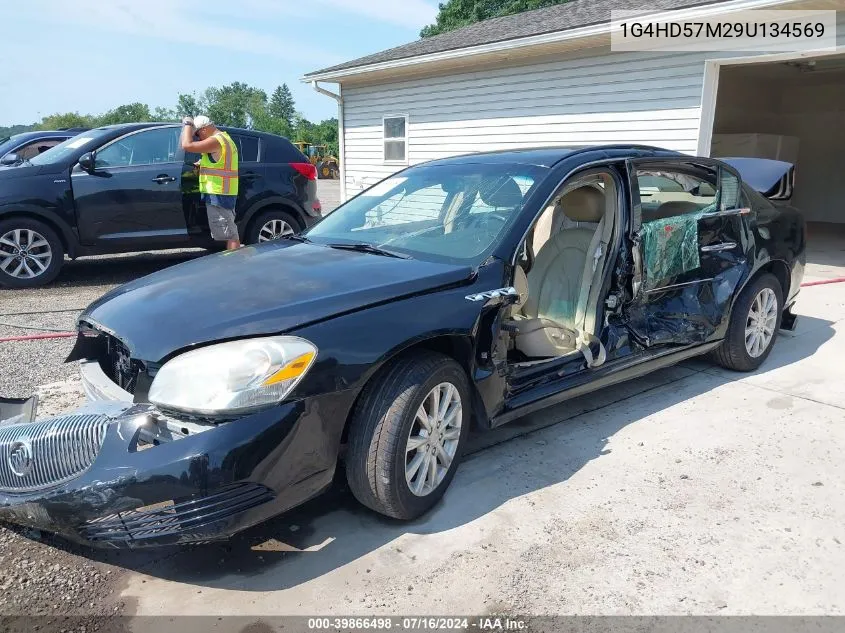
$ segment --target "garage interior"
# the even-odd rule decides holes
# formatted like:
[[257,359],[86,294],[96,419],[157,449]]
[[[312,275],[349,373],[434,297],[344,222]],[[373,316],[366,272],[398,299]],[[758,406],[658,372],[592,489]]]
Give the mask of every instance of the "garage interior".
[[795,189],[790,203],[804,213],[808,223],[808,262],[821,265],[841,265],[845,257],[845,99],[845,54],[780,62],[725,65],[720,68],[711,151],[713,157],[748,156],[783,160],[795,164]]

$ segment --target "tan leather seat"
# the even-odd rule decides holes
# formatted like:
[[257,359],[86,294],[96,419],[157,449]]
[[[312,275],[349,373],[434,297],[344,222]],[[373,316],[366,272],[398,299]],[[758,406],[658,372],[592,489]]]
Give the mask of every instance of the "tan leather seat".
[[516,341],[516,348],[532,357],[555,356],[563,355],[576,348],[578,336],[584,326],[585,282],[588,295],[596,263],[597,237],[605,234],[605,195],[595,187],[585,186],[573,190],[562,197],[560,206],[567,218],[575,222],[598,223],[598,228],[568,228],[552,234],[536,255],[533,266],[527,275],[527,298],[522,306]]
[[[576,327],[575,319],[583,272],[595,230],[588,228],[569,228],[553,234],[536,255],[532,268],[528,275],[529,293],[523,312],[526,316],[547,318],[570,327]],[[566,194],[561,200],[561,207],[566,217],[576,222],[600,223],[604,217],[605,205],[604,194],[592,187],[581,187]]]

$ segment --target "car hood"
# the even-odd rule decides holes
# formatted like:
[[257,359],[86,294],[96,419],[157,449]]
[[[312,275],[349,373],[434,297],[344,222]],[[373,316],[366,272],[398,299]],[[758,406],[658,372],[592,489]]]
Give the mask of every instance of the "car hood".
[[399,298],[471,281],[474,272],[471,267],[388,257],[303,243],[283,241],[202,257],[141,278],[111,291],[90,306],[79,318],[121,339],[135,358],[157,362],[184,348],[227,339],[281,333],[321,320]]

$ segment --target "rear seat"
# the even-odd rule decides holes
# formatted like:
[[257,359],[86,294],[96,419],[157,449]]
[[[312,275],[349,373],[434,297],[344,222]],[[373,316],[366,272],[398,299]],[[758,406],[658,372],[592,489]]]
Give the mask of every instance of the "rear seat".
[[670,201],[662,203],[655,211],[647,214],[642,221],[648,221],[661,220],[673,217],[695,213],[705,208],[708,204],[682,200]]

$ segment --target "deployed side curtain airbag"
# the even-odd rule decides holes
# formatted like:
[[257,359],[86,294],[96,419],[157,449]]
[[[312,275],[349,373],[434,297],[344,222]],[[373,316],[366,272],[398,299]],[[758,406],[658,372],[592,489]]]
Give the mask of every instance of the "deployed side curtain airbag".
[[699,248],[699,220],[705,213],[705,209],[697,213],[653,220],[643,224],[640,233],[645,261],[643,263],[643,285],[646,290],[655,288],[662,282],[700,267]]

